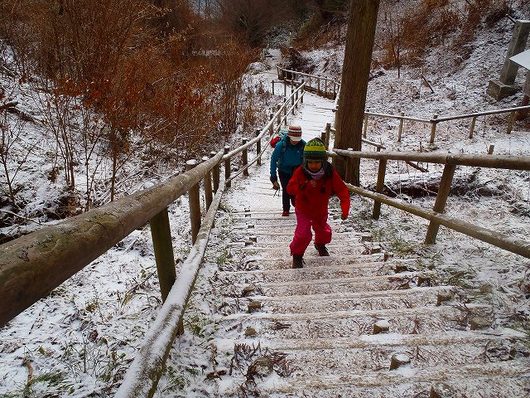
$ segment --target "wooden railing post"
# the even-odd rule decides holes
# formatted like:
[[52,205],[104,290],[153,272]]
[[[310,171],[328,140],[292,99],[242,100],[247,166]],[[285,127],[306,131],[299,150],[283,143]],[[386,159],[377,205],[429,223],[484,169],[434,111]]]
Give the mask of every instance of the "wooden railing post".
[[161,291],[162,301],[165,301],[175,281],[176,277],[175,263],[174,258],[170,226],[167,207],[150,220],[150,226],[158,275]]
[[[230,177],[231,175],[231,168],[230,159],[231,158],[227,157],[224,162],[225,176],[225,183],[226,187],[230,187],[231,185]],[[229,151],[229,146],[225,146],[224,149],[224,154],[227,154]]]
[[[242,152],[242,157],[243,175],[245,176],[249,176],[248,167],[248,148],[245,147]],[[242,140],[242,144],[245,145],[247,144],[248,140],[247,138],[243,138]]]
[[291,101],[292,113],[294,116],[295,112],[295,101],[293,93],[294,91],[294,85],[292,80],[291,82]]
[[272,80],[272,95],[275,95],[275,82],[276,81]]
[[[191,225],[192,243],[194,244],[196,240],[201,224],[200,200],[200,196],[199,189],[200,185],[199,183],[190,188],[188,193],[189,199],[190,217]],[[193,169],[198,163],[194,160],[190,160],[186,162],[186,169],[189,170]]]
[[281,108],[281,105],[277,105],[277,110],[278,114],[277,116],[277,120],[276,125],[277,123],[279,129],[281,126],[281,112],[279,112]]
[[[256,142],[256,146],[257,156],[258,157],[257,162],[258,166],[262,164],[261,145],[261,138]],[[258,130],[257,128],[255,132],[256,136],[259,136],[260,132],[259,128]],[[272,114],[271,116],[271,121],[272,119]]]
[[[205,200],[206,206],[206,211],[208,210],[213,200],[212,187],[212,171],[210,170],[205,174],[204,181]],[[208,160],[209,158],[208,156],[204,156],[202,159],[203,162]]]
[[[447,200],[451,187],[452,181],[456,167],[456,165],[446,164],[443,172],[438,192],[434,206],[433,211],[440,213],[444,212],[445,207]],[[428,230],[426,235],[425,244],[435,244],[436,238],[439,228],[439,223],[431,220],[429,225]]]
[[438,114],[434,114],[434,115],[431,121],[431,131],[430,140],[430,144],[433,144],[435,139],[436,130],[438,121],[437,122]]
[[516,112],[514,111],[512,111],[508,119],[507,134],[511,134],[511,133],[513,129],[513,125],[515,120]]
[[283,81],[284,89],[284,97],[288,96],[287,95],[287,85],[285,77]]
[[[378,175],[377,179],[376,192],[378,193],[382,193],[384,185],[384,181],[385,177],[387,160],[385,159],[380,159],[379,162]],[[374,200],[373,216],[372,214],[373,219],[379,219],[381,206],[381,201]]]
[[403,129],[404,123],[404,112],[402,112],[400,113],[401,117],[399,125],[398,136],[397,141],[400,142],[401,142]]
[[[348,181],[352,181],[353,176],[354,172],[353,174],[354,159],[350,157],[346,157],[345,166],[345,173],[344,180],[350,182]],[[352,152],[353,148],[349,148],[347,150]]]
[[305,83],[304,85],[305,81],[303,80],[302,79],[302,84],[303,86],[300,91],[301,96],[300,97],[300,103],[303,104],[304,95],[305,89]]
[[326,130],[326,139],[324,142],[327,149],[329,149],[330,142],[331,128],[331,123],[326,123],[325,132]]
[[317,94],[320,95],[321,93],[321,80],[319,77],[317,80]]
[[469,132],[469,139],[472,139],[474,134],[475,125],[476,125],[477,116],[474,116],[472,119]]
[[367,136],[368,119],[369,115],[368,117],[367,113],[369,110],[367,109],[364,115],[364,119],[363,134],[363,138],[366,138]]
[[284,125],[287,125],[287,98],[284,98],[283,109],[284,121]]
[[[216,194],[219,188],[220,178],[220,167],[219,163],[215,165],[213,169],[213,190]],[[214,157],[216,154],[215,150],[210,152],[210,157]]]

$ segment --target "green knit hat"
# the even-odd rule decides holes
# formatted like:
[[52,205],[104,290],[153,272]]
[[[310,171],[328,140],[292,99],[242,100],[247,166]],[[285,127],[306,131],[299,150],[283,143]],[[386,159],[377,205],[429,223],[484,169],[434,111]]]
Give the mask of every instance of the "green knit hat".
[[324,144],[320,138],[313,138],[307,142],[304,148],[304,161],[311,160],[315,160],[326,161],[327,157],[326,149]]

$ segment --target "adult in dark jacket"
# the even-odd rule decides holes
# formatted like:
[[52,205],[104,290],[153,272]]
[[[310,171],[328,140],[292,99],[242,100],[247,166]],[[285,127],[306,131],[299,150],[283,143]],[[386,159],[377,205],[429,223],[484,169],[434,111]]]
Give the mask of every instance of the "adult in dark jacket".
[[302,134],[302,130],[300,126],[294,125],[290,125],[286,137],[277,143],[273,152],[270,165],[270,179],[274,189],[279,189],[278,176],[282,187],[282,205],[283,209],[282,216],[289,216],[290,212],[291,200],[294,207],[294,199],[287,192],[287,185],[295,169],[302,164],[305,141],[301,139]]

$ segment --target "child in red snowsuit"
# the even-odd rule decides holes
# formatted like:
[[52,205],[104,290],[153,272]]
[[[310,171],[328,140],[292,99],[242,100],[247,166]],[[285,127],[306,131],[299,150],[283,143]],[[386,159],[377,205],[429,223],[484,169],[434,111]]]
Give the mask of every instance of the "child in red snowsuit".
[[296,169],[287,186],[288,193],[294,196],[296,201],[295,211],[297,223],[290,249],[293,257],[293,268],[303,268],[303,256],[312,238],[311,226],[315,233],[315,246],[320,256],[330,256],[326,246],[331,240],[332,233],[331,228],[327,222],[329,198],[335,194],[339,197],[343,220],[348,217],[350,205],[350,195],[347,187],[337,172],[327,160],[326,147],[319,138],[315,138],[306,143],[304,150],[304,163]]

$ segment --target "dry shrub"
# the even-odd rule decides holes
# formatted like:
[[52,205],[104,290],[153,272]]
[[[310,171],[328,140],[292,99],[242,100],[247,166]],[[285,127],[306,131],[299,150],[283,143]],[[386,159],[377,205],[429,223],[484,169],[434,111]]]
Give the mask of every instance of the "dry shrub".
[[[183,157],[202,155],[220,147],[227,136],[235,131],[240,120],[242,83],[242,75],[256,54],[238,43],[224,31],[218,30],[192,13],[187,1],[101,0],[66,0],[50,2],[42,0],[7,0],[0,3],[0,34],[13,47],[18,72],[28,76],[37,76],[50,83],[50,92],[58,98],[71,97],[95,114],[100,115],[105,126],[102,130],[105,154],[112,164],[111,198],[114,194],[114,183],[118,172],[132,156],[143,156],[130,145],[133,139],[137,144],[143,140],[146,152],[155,147],[158,158],[178,161]],[[254,121],[247,110],[245,124]]]
[[432,47],[444,44],[455,51],[460,61],[467,59],[473,50],[469,45],[474,38],[478,28],[484,22],[489,28],[509,11],[506,1],[484,0],[474,0],[466,1],[464,9],[459,9],[457,5],[447,0],[421,0],[417,5],[407,9],[400,15],[393,13],[394,9],[388,9],[385,13],[380,29],[384,54],[379,63],[386,67],[399,67],[405,64],[416,66],[422,66],[424,62],[424,54]]

